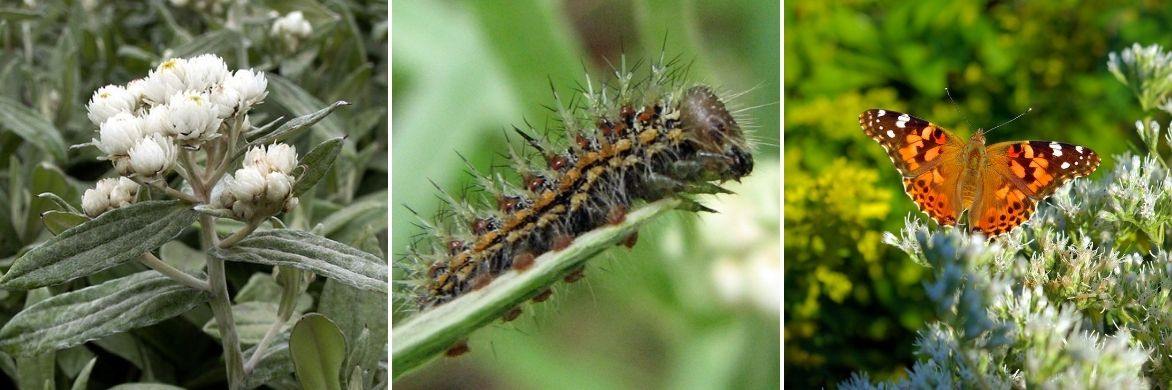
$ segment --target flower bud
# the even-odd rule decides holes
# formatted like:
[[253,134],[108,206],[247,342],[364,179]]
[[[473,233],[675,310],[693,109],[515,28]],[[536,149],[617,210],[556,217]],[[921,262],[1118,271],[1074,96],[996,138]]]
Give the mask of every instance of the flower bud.
[[281,172],[271,172],[266,177],[266,198],[270,203],[282,205],[287,197],[291,194],[292,186],[292,180],[288,175]]
[[298,157],[295,148],[290,145],[281,143],[268,146],[266,156],[269,164],[272,170],[287,174],[291,173],[297,162]]
[[86,215],[92,217],[96,217],[108,209],[110,205],[108,195],[104,194],[99,190],[95,189],[87,189],[84,193],[82,199],[82,208]]
[[117,208],[124,207],[136,201],[140,185],[136,182],[125,177],[119,177],[113,187],[109,192],[109,203],[112,208]]
[[126,155],[129,149],[135,145],[142,136],[142,132],[141,128],[142,124],[140,119],[128,112],[122,112],[111,117],[102,123],[99,129],[99,135],[100,139],[94,141],[98,148],[108,155],[108,158],[115,156],[122,156]]
[[312,26],[308,21],[304,19],[302,12],[298,11],[293,11],[286,15],[275,20],[270,31],[271,36],[281,39],[286,49],[291,51],[296,50],[301,40],[309,37],[312,33]]
[[265,191],[266,185],[265,175],[255,169],[247,168],[243,168],[236,171],[234,177],[235,181],[229,189],[238,201],[253,201]]
[[135,202],[140,185],[125,177],[101,179],[97,182],[94,189],[88,189],[84,192],[82,200],[82,207],[85,214],[91,217],[96,217],[108,210],[126,206]]
[[148,180],[156,179],[170,169],[176,158],[177,149],[172,141],[162,135],[157,133],[142,139],[129,151],[130,163],[134,172],[141,177]]

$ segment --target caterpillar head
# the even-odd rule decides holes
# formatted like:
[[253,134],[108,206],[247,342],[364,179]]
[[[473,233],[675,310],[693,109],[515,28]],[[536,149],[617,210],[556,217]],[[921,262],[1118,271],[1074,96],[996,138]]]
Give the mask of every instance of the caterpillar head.
[[724,181],[738,179],[751,173],[753,166],[752,155],[741,128],[722,102],[708,86],[695,86],[685,91],[680,105],[682,126],[687,132],[688,139],[697,148],[697,156],[704,165],[703,176],[707,179]]

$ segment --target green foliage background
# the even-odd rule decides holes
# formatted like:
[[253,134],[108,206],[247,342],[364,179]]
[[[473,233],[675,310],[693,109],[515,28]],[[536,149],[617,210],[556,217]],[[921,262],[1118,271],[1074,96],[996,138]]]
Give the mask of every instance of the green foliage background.
[[[989,134],[989,142],[1030,139],[1057,140],[1089,146],[1105,157],[1101,172],[1112,168],[1111,156],[1126,150],[1141,150],[1131,122],[1142,116],[1127,87],[1119,83],[1106,69],[1107,53],[1130,46],[1132,42],[1169,44],[1163,34],[1172,19],[1172,9],[1151,1],[1121,5],[1105,2],[967,2],[933,1],[897,2],[842,1],[838,2],[786,2],[785,12],[785,221],[785,384],[801,387],[833,386],[857,371],[868,371],[876,379],[901,377],[911,364],[915,333],[929,319],[922,282],[930,271],[910,261],[905,254],[880,242],[882,232],[899,230],[908,214],[926,219],[902,193],[899,178],[881,148],[863,134],[857,123],[858,113],[873,107],[911,113],[967,137],[977,127],[990,128],[1032,107],[1032,113]],[[949,86],[960,114],[944,94]]]
[[[34,122],[44,125],[29,132],[28,120],[6,116],[0,122],[0,266],[7,270],[16,256],[47,237],[39,214],[58,207],[35,195],[52,191],[79,208],[81,193],[99,178],[110,175],[110,163],[96,160],[99,151],[92,147],[65,151],[67,146],[91,141],[98,129],[86,118],[86,103],[97,88],[141,78],[166,57],[212,53],[222,56],[232,69],[255,67],[270,74],[268,98],[250,115],[253,125],[308,114],[338,99],[353,102],[291,141],[302,155],[327,138],[347,136],[346,145],[333,169],[311,192],[301,196],[302,209],[283,218],[291,228],[308,230],[321,223],[323,236],[378,254],[386,253],[387,45],[386,1],[346,2],[312,0],[244,2],[233,24],[220,12],[178,7],[167,1],[50,1],[0,3],[0,100],[25,109]],[[0,387],[41,387],[44,379],[55,380],[56,388],[67,388],[92,358],[97,359],[88,386],[101,389],[125,382],[155,382],[191,388],[227,388],[219,341],[199,329],[212,317],[209,308],[203,306],[156,325],[96,340],[34,360],[0,355]],[[387,308],[382,296],[344,306],[317,305],[319,298],[336,296],[320,279],[310,287],[307,309],[329,313],[353,339],[365,324],[371,331],[369,357],[385,357],[386,323],[379,325]],[[64,285],[32,291],[0,291],[0,322],[5,322],[29,302],[146,269],[133,262]],[[315,31],[295,52],[280,51],[278,42],[269,38],[271,10],[282,14],[300,9]],[[255,300],[257,289],[274,288],[269,267],[229,264],[229,288],[233,294],[249,289]],[[163,259],[181,268],[201,265],[197,233],[191,230],[161,251]],[[282,389],[297,383],[283,373],[271,386]],[[254,280],[269,280],[264,287]],[[286,80],[278,87],[276,76]]]
[[[776,180],[780,84],[778,3],[747,1],[527,1],[396,2],[393,8],[393,226],[391,251],[396,262],[420,229],[402,204],[430,217],[441,203],[428,180],[457,195],[471,177],[457,153],[467,157],[482,173],[505,161],[505,130],[528,121],[540,130],[553,122],[551,82],[564,99],[577,98],[587,72],[595,83],[613,80],[606,60],[615,65],[625,52],[629,63],[657,58],[666,36],[666,55],[692,63],[689,79],[734,92],[752,90],[738,100],[742,107],[763,105],[745,112],[758,126],[749,131],[759,144],[755,157],[764,180]],[[442,359],[397,380],[396,388],[470,387],[485,388],[778,388],[780,338],[776,315],[721,304],[712,294],[710,267],[719,253],[696,243],[696,217],[679,212],[641,232],[634,251],[614,249],[591,261],[584,279],[572,286],[556,286],[553,300],[540,305],[526,305],[521,319],[502,325],[492,325],[471,335],[471,353],[457,359]],[[725,195],[719,202],[736,202],[740,198],[764,197],[766,206],[778,204],[777,184],[766,184],[763,194]],[[780,227],[775,206],[762,212],[768,240],[775,241]],[[403,292],[396,289],[395,307],[406,311]],[[394,310],[396,324],[407,314]]]

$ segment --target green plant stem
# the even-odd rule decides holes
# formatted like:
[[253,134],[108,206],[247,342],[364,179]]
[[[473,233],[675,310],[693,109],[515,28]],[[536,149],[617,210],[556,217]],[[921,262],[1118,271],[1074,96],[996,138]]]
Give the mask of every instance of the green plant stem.
[[486,288],[469,293],[459,298],[417,314],[405,322],[393,327],[392,338],[392,379],[397,377],[425,363],[468,336],[471,332],[499,318],[507,311],[523,303],[583,264],[596,254],[611,247],[627,237],[650,219],[679,207],[684,202],[680,199],[668,198],[648,204],[628,214],[622,223],[599,228],[576,238],[571,246],[557,252],[548,252],[538,258],[532,267],[522,272],[508,271],[498,277]]
[[[211,256],[207,256],[207,263],[208,281],[211,287],[211,297],[210,304],[220,332],[229,384],[229,388],[234,390],[239,388],[243,382],[245,374],[243,356],[241,351],[231,307],[231,303],[227,288],[224,261]],[[200,219],[203,251],[207,253],[216,246],[218,240],[215,233],[215,222],[212,216],[201,214]]]
[[211,287],[209,283],[188,274],[167,264],[151,253],[149,252],[143,254],[140,260],[143,264],[160,273],[173,279],[183,285],[196,289],[206,291],[211,291]]

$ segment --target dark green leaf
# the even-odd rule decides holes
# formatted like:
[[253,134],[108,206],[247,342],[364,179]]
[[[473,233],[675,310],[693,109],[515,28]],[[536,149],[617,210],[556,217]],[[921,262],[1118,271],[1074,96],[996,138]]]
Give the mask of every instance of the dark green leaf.
[[135,258],[162,245],[177,236],[195,220],[197,213],[188,206],[177,201],[148,201],[109,211],[95,219],[67,230],[21,256],[0,280],[0,288],[15,289],[27,289],[58,284],[80,277],[89,275]]

